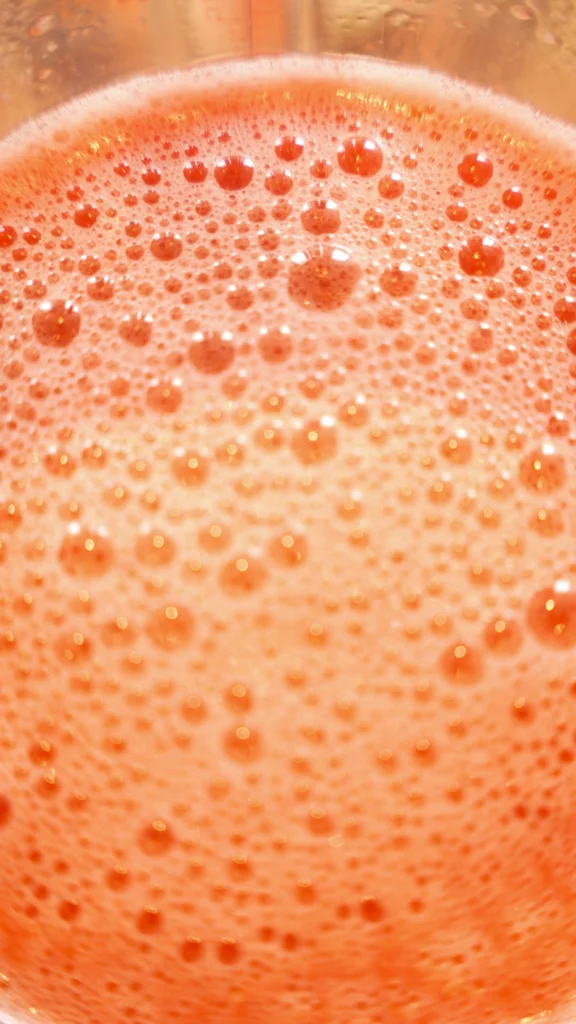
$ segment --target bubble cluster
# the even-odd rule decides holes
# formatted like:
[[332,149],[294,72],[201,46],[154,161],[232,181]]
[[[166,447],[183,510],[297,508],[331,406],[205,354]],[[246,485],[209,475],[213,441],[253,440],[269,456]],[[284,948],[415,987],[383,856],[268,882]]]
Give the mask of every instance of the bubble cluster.
[[0,684],[3,721],[0,787],[2,1004],[13,1019],[152,1024],[160,1015],[177,1024],[197,1020],[385,1024],[529,1020],[544,1014],[564,1024],[576,983],[572,936],[576,902],[569,883],[576,868],[571,813],[576,793],[575,695],[576,319],[575,185],[570,132],[447,81],[357,58],[268,58],[120,85],[29,127],[0,151]]

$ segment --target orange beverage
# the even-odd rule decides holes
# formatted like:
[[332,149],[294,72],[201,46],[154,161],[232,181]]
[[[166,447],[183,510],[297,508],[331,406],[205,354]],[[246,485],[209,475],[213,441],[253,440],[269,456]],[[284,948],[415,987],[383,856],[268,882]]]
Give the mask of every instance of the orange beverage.
[[287,58],[216,66],[124,84],[74,103],[24,128],[3,144],[0,160],[0,674],[2,756],[0,770],[0,999],[6,1016],[64,1024],[262,1024],[497,1024],[542,1019],[569,1021],[575,989],[576,646],[576,138],[571,129],[442,77],[363,60]]

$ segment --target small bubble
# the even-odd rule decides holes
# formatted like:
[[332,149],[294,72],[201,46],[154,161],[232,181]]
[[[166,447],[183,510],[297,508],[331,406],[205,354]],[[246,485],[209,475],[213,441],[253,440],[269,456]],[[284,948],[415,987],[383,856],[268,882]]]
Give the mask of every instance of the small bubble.
[[150,244],[150,250],[153,256],[159,260],[164,261],[171,261],[179,257],[182,254],[183,244],[179,234],[169,231],[155,233]]
[[262,750],[262,743],[259,735],[255,730],[244,725],[240,725],[232,728],[225,734],[223,744],[225,752],[234,760],[241,763],[250,763],[255,761],[261,756]]
[[114,560],[114,553],[112,545],[105,530],[101,528],[94,530],[83,528],[76,522],[71,522],[68,527],[67,534],[61,544],[58,556],[64,570],[71,576],[81,576],[89,578],[96,578],[104,575],[110,568]]
[[504,205],[510,209],[517,210],[523,205],[523,196],[519,186],[513,186],[505,190],[502,195],[502,201]]
[[500,655],[512,655],[517,653],[522,645],[523,639],[522,629],[517,621],[509,617],[495,616],[486,626],[484,630],[484,638],[486,645],[492,653]]
[[405,186],[400,174],[393,172],[382,177],[379,182],[378,186],[378,190],[381,197],[387,200],[393,200],[399,198],[405,192]]
[[482,153],[475,153],[464,156],[458,165],[458,172],[461,179],[467,184],[478,188],[483,187],[491,180],[493,173],[493,164],[486,154]]
[[268,192],[275,196],[285,196],[292,190],[294,182],[292,175],[288,170],[284,169],[270,171],[266,176],[264,184]]
[[81,256],[78,262],[78,270],[84,275],[88,277],[92,277],[97,274],[101,267],[101,264],[99,258],[91,254]]
[[12,814],[12,808],[11,801],[4,795],[0,793],[0,828],[4,828],[10,821]]
[[441,443],[440,450],[443,456],[451,462],[458,465],[463,465],[469,462],[472,455],[472,443],[466,432],[461,428]]
[[193,936],[189,936],[181,943],[180,950],[181,958],[186,962],[190,963],[195,962],[203,956],[203,944],[200,938]]
[[531,451],[522,458],[519,468],[519,474],[521,483],[530,490],[543,494],[552,492],[562,487],[566,480],[566,466],[564,457],[560,455],[552,444],[544,443],[538,448]]
[[69,897],[61,901],[58,907],[58,914],[65,922],[72,922],[78,917],[80,910],[80,905],[76,899]]
[[139,835],[138,844],[143,853],[149,856],[158,856],[163,855],[170,851],[175,845],[175,836],[172,828],[164,819],[155,819],[143,827]]
[[302,306],[323,311],[330,311],[339,308],[351,297],[361,276],[360,268],[348,251],[341,248],[326,245],[299,252],[293,256],[290,263],[288,291],[290,296]]
[[12,532],[22,523],[22,514],[16,503],[9,501],[0,501],[0,532]]
[[52,475],[66,479],[72,476],[75,472],[77,468],[77,461],[71,456],[69,452],[56,446],[50,446],[44,458],[44,464],[48,472]]
[[446,215],[453,223],[462,223],[468,218],[468,210],[464,203],[460,201],[450,204],[446,209]]
[[304,534],[299,531],[284,531],[271,540],[268,549],[270,556],[281,566],[288,568],[304,564],[308,557],[308,543]]
[[171,470],[178,483],[188,487],[202,485],[208,477],[208,463],[206,458],[195,451],[182,448],[177,448],[174,452],[174,456],[171,463]]
[[157,933],[162,929],[163,921],[162,915],[158,908],[154,906],[145,906],[138,916],[136,922],[136,927],[141,933],[149,935]]
[[226,704],[230,710],[237,714],[241,714],[251,710],[253,705],[253,700],[249,690],[243,683],[234,683],[227,688],[224,695],[224,699]]
[[219,159],[214,168],[214,176],[217,183],[221,188],[227,191],[236,191],[244,189],[251,183],[254,173],[254,164],[249,158],[243,155],[233,155]]
[[211,331],[205,332],[199,331],[194,334],[188,352],[190,361],[197,371],[206,375],[214,375],[222,373],[230,367],[235,357],[235,347],[230,332],[223,332]]
[[28,755],[32,763],[42,766],[48,764],[53,760],[55,753],[53,746],[47,739],[35,741],[29,746]]
[[363,137],[352,137],[340,144],[337,152],[338,164],[345,173],[363,177],[371,177],[375,175],[381,170],[383,162],[383,152],[376,141]]
[[233,938],[224,937],[219,941],[217,954],[219,960],[222,964],[230,966],[238,962],[240,955],[240,948],[238,943]]
[[334,831],[334,824],[331,817],[325,809],[321,808],[314,808],[309,811],[307,818],[308,829],[315,835],[323,836],[329,834]]
[[334,457],[337,451],[338,444],[335,420],[329,416],[324,416],[320,419],[310,420],[293,434],[291,444],[292,450],[298,459],[305,465],[313,465]]
[[261,356],[265,362],[273,364],[285,362],[290,357],[293,347],[290,328],[286,324],[279,327],[267,328],[265,327],[260,329],[258,341],[258,348]]
[[462,643],[455,643],[446,649],[440,659],[440,666],[447,679],[452,682],[468,684],[477,682],[483,674],[483,665],[479,654],[471,647]]
[[375,923],[381,920],[384,915],[384,911],[380,902],[373,897],[363,897],[360,901],[360,912],[363,919],[368,922]]
[[348,427],[361,427],[366,425],[370,416],[365,397],[362,395],[356,395],[352,400],[344,403],[338,410],[338,420]]
[[108,275],[102,276],[94,276],[89,278],[86,286],[86,290],[89,297],[97,301],[109,301],[114,295],[115,288],[113,280]]
[[234,596],[248,595],[259,590],[266,581],[268,573],[265,565],[259,556],[249,553],[244,555],[240,555],[226,562],[221,568],[219,576],[220,583],[224,590]]
[[184,177],[189,183],[196,184],[202,183],[207,179],[208,169],[205,163],[199,160],[192,160],[183,166],[183,173]]
[[126,888],[130,882],[130,877],[128,869],[122,865],[116,865],[106,874],[106,883],[113,891],[120,891]]
[[542,536],[549,537],[555,537],[562,533],[564,529],[564,523],[562,513],[557,509],[553,507],[539,508],[532,516],[529,522],[531,528]]
[[297,135],[295,136],[285,136],[277,139],[275,146],[275,153],[281,159],[287,162],[293,162],[301,157],[304,151],[305,144],[302,136]]
[[174,558],[176,551],[175,542],[163,531],[157,530],[145,524],[141,530],[135,545],[135,553],[137,558],[142,564],[152,567],[157,567],[168,565]]
[[303,207],[301,213],[301,222],[304,229],[314,235],[331,234],[338,231],[341,221],[339,206],[332,199],[318,199],[307,202]]
[[5,249],[13,245],[17,238],[17,233],[14,227],[8,225],[0,224],[0,249]]
[[98,209],[88,202],[77,207],[74,214],[74,222],[79,226],[83,228],[89,228],[93,226],[98,219],[99,215]]
[[403,261],[403,262],[389,266],[384,271],[380,277],[380,285],[383,291],[395,298],[401,298],[412,294],[416,288],[418,281],[418,275],[410,263]]
[[553,586],[545,587],[533,596],[528,605],[526,619],[527,625],[538,640],[546,646],[560,650],[567,650],[576,645],[576,594],[568,580],[560,579],[555,582]]
[[147,406],[155,412],[162,414],[170,414],[176,412],[181,406],[183,399],[183,393],[182,382],[180,378],[154,379],[147,390],[146,397]]
[[77,336],[81,327],[81,318],[78,308],[73,302],[61,300],[47,300],[42,302],[32,317],[32,326],[38,342],[46,347],[66,348]]
[[154,645],[167,652],[179,650],[188,645],[194,632],[194,621],[189,611],[182,606],[166,605],[159,608],[149,616],[147,623],[146,630],[148,636]]
[[476,325],[472,330],[468,336],[468,344],[470,349],[475,353],[483,353],[489,350],[493,344],[493,332],[489,325],[483,322]]
[[333,165],[328,159],[322,158],[317,158],[310,164],[310,172],[311,176],[320,180],[326,180],[331,174],[333,170]]
[[569,295],[565,295],[556,301],[554,308],[554,312],[557,319],[563,324],[574,324],[576,321],[576,297]]
[[119,333],[123,340],[135,347],[143,347],[150,342],[152,335],[153,320],[151,316],[147,314],[136,313],[126,315],[121,321],[118,329]]
[[182,702],[180,710],[182,715],[186,721],[192,724],[197,724],[205,718],[207,713],[206,706],[202,698],[196,695],[190,695]]
[[493,238],[489,236],[473,236],[461,246],[458,256],[460,267],[464,273],[470,276],[493,277],[504,267],[504,253],[500,244]]

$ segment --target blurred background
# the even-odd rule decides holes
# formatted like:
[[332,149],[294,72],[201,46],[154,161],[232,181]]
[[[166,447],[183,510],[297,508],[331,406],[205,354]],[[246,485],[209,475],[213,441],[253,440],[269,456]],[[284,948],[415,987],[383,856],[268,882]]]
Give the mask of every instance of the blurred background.
[[136,73],[184,66],[196,60],[284,51],[312,52],[353,52],[440,69],[527,101],[566,120],[576,121],[576,0],[410,0],[388,3],[383,0],[95,0],[0,0],[0,135],[4,135],[23,120],[71,96]]

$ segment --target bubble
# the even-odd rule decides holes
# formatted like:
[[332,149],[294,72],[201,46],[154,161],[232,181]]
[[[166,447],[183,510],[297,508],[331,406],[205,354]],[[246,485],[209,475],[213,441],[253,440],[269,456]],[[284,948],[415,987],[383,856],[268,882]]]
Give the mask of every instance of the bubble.
[[141,177],[145,185],[152,186],[159,184],[162,178],[162,173],[158,168],[152,167],[148,167],[142,172]]
[[79,576],[87,578],[99,578],[109,571],[114,561],[114,550],[106,532],[102,527],[92,530],[83,527],[77,522],[71,522],[68,527],[67,533],[61,544],[58,555],[61,564],[65,572],[72,576]]
[[471,458],[473,449],[471,441],[466,431],[462,429],[458,429],[441,443],[440,450],[443,456],[451,462],[457,465],[463,465],[469,462]]
[[10,800],[4,795],[0,793],[0,828],[6,827],[10,822],[12,815],[12,806]]
[[381,197],[387,200],[393,200],[402,196],[405,190],[405,186],[400,174],[393,172],[383,176],[380,180],[378,186],[378,190]]
[[274,147],[276,155],[281,159],[287,162],[293,162],[301,157],[304,151],[305,145],[303,137],[299,135],[291,136],[287,135],[277,139]]
[[188,936],[182,943],[180,947],[180,953],[181,957],[185,962],[190,963],[195,962],[202,957],[204,950],[202,940],[195,936]]
[[175,451],[171,463],[171,470],[178,483],[188,487],[202,485],[208,477],[208,462],[206,458],[196,451],[178,447]]
[[462,643],[456,643],[450,645],[444,652],[440,659],[440,666],[445,677],[451,682],[470,684],[478,682],[483,673],[483,664],[480,655],[469,645]]
[[564,295],[554,303],[554,313],[557,319],[563,324],[572,324],[576,322],[576,297],[568,295]]
[[464,156],[458,165],[458,173],[461,179],[467,184],[479,188],[483,187],[488,184],[493,174],[493,164],[486,154],[482,153],[475,153]]
[[113,297],[115,289],[113,280],[108,275],[97,277],[90,277],[87,282],[86,288],[88,296],[93,299],[99,301],[107,301]]
[[19,508],[13,501],[0,501],[0,532],[12,532],[22,523],[22,514]]
[[539,508],[531,517],[529,523],[531,528],[542,536],[549,537],[555,537],[560,535],[564,529],[564,523],[562,515],[557,508]]
[[173,652],[181,649],[188,645],[194,632],[194,621],[192,616],[186,608],[180,605],[163,605],[150,615],[147,621],[146,630],[148,636],[155,646],[167,652]]
[[270,541],[268,551],[272,559],[278,564],[286,568],[290,568],[304,564],[308,557],[308,543],[306,538],[302,531],[287,531],[282,532]]
[[566,344],[567,348],[571,355],[576,355],[576,328],[567,335]]
[[106,874],[106,883],[113,891],[120,891],[126,888],[130,882],[130,875],[128,869],[122,865],[116,865]]
[[100,634],[103,644],[107,647],[114,649],[121,648],[135,643],[137,634],[135,629],[124,616],[119,616],[102,623],[100,630]]
[[162,414],[170,414],[176,412],[182,404],[183,398],[183,390],[181,378],[165,378],[161,379],[155,378],[147,390],[146,397],[147,406],[155,412]]
[[310,173],[312,177],[321,180],[325,180],[331,175],[333,168],[331,161],[325,158],[316,158],[310,165]]
[[383,153],[377,142],[371,139],[363,137],[352,137],[341,143],[338,148],[337,153],[338,164],[345,173],[362,177],[371,177],[377,174],[381,170],[383,162]]
[[183,248],[182,240],[178,234],[170,231],[164,231],[155,233],[150,244],[150,251],[155,258],[162,261],[171,261],[176,259],[181,255]]
[[389,266],[385,269],[380,278],[380,285],[383,291],[395,298],[405,297],[412,294],[416,288],[418,281],[418,275],[410,263],[403,261],[403,262]]
[[148,856],[161,856],[171,851],[175,844],[175,837],[173,829],[165,820],[159,818],[153,820],[142,828],[139,834],[138,841],[139,848]]
[[352,400],[343,404],[338,411],[338,419],[347,426],[352,427],[361,427],[366,425],[369,419],[369,412],[364,395],[356,395]]
[[544,494],[557,490],[563,486],[566,480],[566,465],[564,457],[558,453],[553,445],[549,443],[544,443],[540,447],[529,452],[522,458],[519,468],[519,475],[521,483],[530,490]]
[[73,302],[55,299],[42,302],[32,316],[32,326],[38,342],[46,347],[66,348],[77,336],[81,327],[81,318],[78,308]]
[[225,702],[228,708],[235,713],[244,713],[250,711],[253,706],[253,700],[249,690],[243,683],[234,683],[227,688],[224,695]]
[[268,172],[265,178],[264,184],[268,192],[275,196],[285,196],[292,190],[294,183],[292,174],[287,169],[279,169]]
[[226,754],[235,761],[246,764],[256,761],[262,755],[262,744],[261,739],[257,731],[244,725],[240,725],[234,727],[226,732],[224,736],[223,745]]
[[493,332],[489,325],[485,323],[480,323],[474,327],[468,336],[468,344],[471,351],[479,354],[487,351],[493,346]]
[[460,267],[468,276],[493,277],[504,267],[504,253],[500,244],[493,238],[489,236],[473,236],[461,246],[458,256]]
[[569,581],[564,579],[559,579],[551,586],[543,588],[532,597],[527,607],[526,622],[528,627],[534,635],[543,645],[560,650],[568,650],[576,645],[576,594]]
[[99,215],[98,209],[89,203],[79,205],[74,213],[74,221],[77,226],[84,228],[90,228],[97,222]]
[[77,466],[77,462],[68,451],[54,445],[49,447],[44,459],[44,466],[51,475],[58,476],[65,479],[70,477],[76,472]]
[[305,308],[311,308],[321,311],[331,311],[339,308],[351,297],[361,276],[360,268],[346,249],[325,245],[319,245],[310,250],[298,252],[290,261],[288,292],[291,297]]
[[450,204],[446,209],[446,214],[449,219],[455,223],[462,223],[468,218],[468,210],[464,203],[460,202]]
[[232,365],[235,357],[235,348],[231,333],[227,331],[223,332],[211,331],[205,332],[199,331],[194,334],[188,350],[189,359],[196,370],[204,375],[214,375],[222,373]]
[[189,183],[196,184],[200,184],[206,180],[208,173],[208,168],[205,163],[199,160],[192,160],[183,166],[183,173],[184,177]]
[[224,965],[231,966],[238,962],[240,955],[240,947],[236,940],[228,937],[223,937],[220,941],[217,948],[217,955],[220,962]]
[[52,746],[48,740],[44,739],[33,742],[28,749],[28,755],[31,762],[37,765],[47,765],[54,759],[55,752]]
[[148,935],[155,934],[160,931],[163,925],[163,916],[158,908],[150,905],[143,908],[136,920],[136,928],[142,933]]
[[222,566],[219,576],[220,585],[226,592],[234,596],[248,595],[257,591],[261,588],[268,578],[268,571],[262,559],[257,555],[248,552],[237,556],[231,559]]
[[310,420],[293,433],[291,444],[292,450],[298,459],[305,465],[312,465],[320,463],[332,458],[336,455],[338,444],[336,425],[333,417],[326,415],[318,419]]
[[363,897],[360,901],[360,913],[363,919],[370,923],[375,923],[380,921],[384,915],[384,910],[381,903],[373,897]]
[[208,552],[216,552],[224,550],[229,544],[231,540],[231,531],[227,525],[219,522],[213,522],[200,529],[198,533],[198,539],[201,546]]
[[329,834],[334,831],[334,824],[332,819],[328,813],[324,808],[316,807],[309,811],[307,817],[307,825],[312,834],[319,836],[324,836]]
[[339,206],[332,199],[318,199],[307,202],[303,207],[301,213],[301,222],[304,229],[314,235],[331,234],[339,230],[341,220]]
[[135,553],[138,561],[147,566],[155,568],[167,565],[173,560],[176,552],[176,546],[173,540],[163,531],[158,530],[148,525],[143,525],[135,545]]
[[206,706],[202,698],[196,695],[190,695],[182,702],[180,710],[182,715],[186,721],[193,724],[197,724],[205,718],[207,713]]
[[245,285],[231,285],[228,289],[226,296],[227,301],[230,307],[238,311],[246,310],[252,307],[255,301],[255,295],[254,290]]
[[101,263],[99,258],[91,253],[80,257],[78,261],[78,269],[84,276],[91,277],[97,274],[101,268]]
[[521,627],[517,620],[508,616],[495,616],[486,626],[484,630],[484,638],[486,645],[491,652],[498,655],[515,655],[523,644],[523,635]]
[[281,325],[283,326],[270,328],[265,327],[260,329],[258,341],[258,348],[261,356],[265,362],[273,364],[282,363],[289,359],[293,349],[293,345],[290,328],[285,325]]
[[61,919],[67,922],[72,922],[77,918],[80,912],[80,906],[77,900],[71,897],[68,897],[61,901],[58,907],[58,913]]
[[251,159],[243,155],[234,155],[219,159],[214,168],[214,176],[217,183],[221,188],[227,191],[236,191],[241,190],[249,186],[253,178],[254,172],[254,165]]
[[14,227],[9,225],[0,224],[0,249],[5,249],[13,245],[17,238],[17,233]]
[[123,340],[132,345],[139,348],[146,346],[150,342],[152,335],[153,319],[149,314],[135,313],[125,315],[121,321],[118,329],[119,333]]

